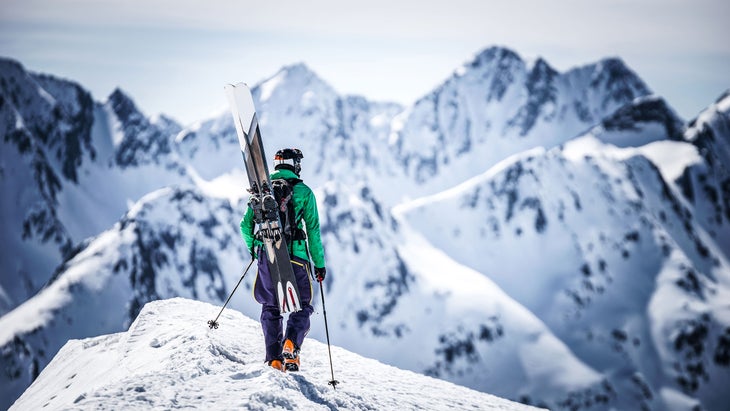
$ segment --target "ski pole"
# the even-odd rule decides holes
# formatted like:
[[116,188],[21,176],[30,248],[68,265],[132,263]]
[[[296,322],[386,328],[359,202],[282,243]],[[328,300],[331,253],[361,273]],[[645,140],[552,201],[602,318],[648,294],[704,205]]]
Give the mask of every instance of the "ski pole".
[[217,329],[219,325],[217,321],[220,316],[232,297],[235,292],[247,273],[253,263],[254,259],[252,259],[248,266],[244,271],[236,286],[234,288],[228,297],[228,298],[218,314],[214,320],[209,320],[207,323],[210,329],[214,329],[213,328]]
[[340,383],[335,380],[333,369],[332,358],[331,354],[330,341],[326,313],[325,302],[324,295],[323,286],[321,281],[319,281],[320,285],[320,291],[322,302],[323,314],[324,318],[326,335],[331,372],[332,380],[328,382],[328,385],[332,385],[336,391],[336,385]]

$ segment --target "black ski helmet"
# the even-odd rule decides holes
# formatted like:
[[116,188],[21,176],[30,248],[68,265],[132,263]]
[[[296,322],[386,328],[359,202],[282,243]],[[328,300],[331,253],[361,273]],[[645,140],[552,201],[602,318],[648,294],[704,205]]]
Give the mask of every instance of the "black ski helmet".
[[295,173],[295,174],[299,175],[301,171],[301,160],[303,157],[301,150],[294,148],[285,148],[277,151],[274,157],[274,161],[275,169],[284,168],[289,169]]

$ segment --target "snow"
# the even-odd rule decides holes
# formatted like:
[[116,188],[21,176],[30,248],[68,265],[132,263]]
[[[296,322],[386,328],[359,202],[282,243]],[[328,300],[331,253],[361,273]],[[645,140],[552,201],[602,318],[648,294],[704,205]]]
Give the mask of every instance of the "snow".
[[[102,267],[109,262],[116,260],[118,255],[125,251],[119,247],[116,231],[110,230],[100,235],[94,243],[94,247],[79,255],[70,263],[70,267],[61,280],[54,282],[19,307],[0,318],[0,345],[4,345],[17,336],[42,328],[54,322],[57,312],[71,303],[75,298],[74,288],[83,287],[88,294],[106,298],[111,301],[110,296],[127,288],[119,286],[118,279],[109,275],[108,270]],[[79,307],[72,312],[83,313],[83,307]],[[128,237],[130,233],[122,231],[120,235]],[[88,275],[93,272],[97,275]]]
[[104,111],[109,123],[109,128],[111,137],[111,141],[114,148],[118,147],[124,139],[124,132],[123,127],[121,123],[114,113],[112,108],[110,102],[104,105]]
[[[554,336],[536,316],[513,300],[492,281],[482,274],[458,263],[443,252],[429,244],[424,237],[406,227],[403,233],[403,242],[399,249],[403,257],[411,269],[423,276],[420,284],[425,295],[447,292],[449,296],[442,309],[446,318],[459,318],[463,321],[465,313],[473,313],[483,311],[495,313],[501,317],[507,327],[508,340],[514,340],[505,344],[517,349],[518,361],[525,373],[528,381],[548,393],[551,389],[572,390],[601,382],[601,375],[575,358],[568,348]],[[435,321],[434,315],[411,323],[414,328],[427,327]],[[523,341],[520,334],[531,336]],[[484,361],[494,367],[494,360]],[[400,215],[401,223],[406,223]]]
[[206,180],[199,176],[195,168],[189,166],[185,169],[191,177],[196,186],[207,196],[215,198],[226,198],[232,206],[236,205],[243,199],[248,197],[245,186],[240,183],[248,178],[244,171],[239,169],[228,172],[220,175],[211,180]]
[[[592,82],[607,80],[600,63],[559,74],[554,83],[556,95],[535,106],[525,82],[532,66],[502,51],[504,68],[483,54],[410,108],[340,95],[303,65],[289,66],[252,89],[267,152],[293,145],[305,151],[303,179],[317,194],[329,273],[325,286],[331,337],[338,346],[398,367],[503,397],[557,408],[593,404],[598,409],[687,409],[699,404],[708,409],[724,409],[728,368],[712,360],[730,324],[730,271],[721,240],[729,235],[718,204],[706,202],[714,187],[695,184],[696,205],[686,200],[675,182],[689,167],[713,184],[710,164],[690,142],[668,141],[666,125],[652,120],[602,129],[602,118],[633,99],[612,92],[631,77],[619,76],[608,86]],[[247,186],[238,142],[229,109],[181,131],[162,117],[159,125],[149,124],[141,114],[122,125],[109,104],[94,106],[92,137],[96,160],[85,152],[77,185],[64,180],[56,205],[48,208],[79,253],[64,262],[54,243],[24,238],[20,222],[39,205],[29,158],[3,148],[1,168],[3,240],[3,310],[24,303],[0,319],[0,337],[7,372],[0,376],[0,409],[18,396],[67,340],[126,330],[142,302],[177,296],[221,304],[249,261],[238,232]],[[175,362],[148,356],[176,345],[183,360],[187,345],[202,343],[237,360],[218,365],[224,387],[244,385],[254,399],[249,408],[286,407],[291,396],[315,407],[340,407],[319,375],[280,376],[260,367],[259,342],[211,340],[177,322],[179,329],[148,337],[147,346],[130,345],[130,332],[69,343],[67,352],[135,351],[143,361]],[[206,406],[204,390],[188,380],[214,378],[185,363],[179,376],[168,373],[167,385],[148,389],[121,375],[88,399],[125,397],[134,405],[154,407],[152,392],[163,392],[163,408],[172,408],[180,392],[199,409]],[[150,137],[170,136],[171,152],[156,156],[140,150],[140,164],[121,169],[115,165],[116,146],[136,134],[142,147]],[[128,357],[123,365],[107,353],[99,374],[58,374],[58,383],[92,385],[117,369],[144,368],[145,376],[157,371]],[[4,105],[13,111],[4,120],[31,131],[47,127],[29,112],[50,118],[49,102],[34,89],[24,100],[39,103],[35,110]],[[708,327],[701,358],[675,347],[693,322]],[[727,97],[703,113],[686,138],[709,124],[720,138],[728,134],[719,122],[730,101]],[[251,273],[229,306],[255,319],[260,309],[249,294]],[[698,363],[709,376],[692,396],[685,396],[677,381]],[[68,91],[47,89],[58,103],[75,113],[83,106]],[[321,310],[316,301],[310,338],[325,341]],[[73,391],[64,407],[94,408],[83,392]],[[319,349],[306,355],[327,374]],[[537,114],[534,127],[524,131],[522,119]],[[355,383],[346,370],[335,369],[339,380]],[[399,408],[393,397],[385,399],[380,408]],[[53,161],[56,147],[38,146]],[[226,392],[212,391],[230,409]],[[346,396],[348,407],[367,408]],[[187,357],[195,365],[215,360]],[[414,397],[394,382],[404,399]],[[299,390],[283,396],[273,392],[292,388]],[[450,391],[451,387],[427,385],[432,390]],[[184,342],[183,330],[197,340]],[[54,281],[38,291],[53,272]],[[236,338],[261,338],[240,332]],[[639,86],[630,95],[645,93]]]
[[[648,387],[672,387],[671,380],[692,381],[694,360],[678,359],[678,352],[688,335],[702,335],[702,348],[710,351],[728,327],[727,291],[730,266],[711,237],[704,232],[690,214],[681,214],[681,199],[675,200],[671,184],[687,166],[703,162],[694,146],[684,142],[658,141],[639,147],[620,148],[588,135],[549,150],[536,149],[507,158],[482,174],[454,188],[395,207],[393,211],[402,221],[401,234],[413,226],[426,240],[419,242],[403,234],[405,243],[421,252],[421,266],[404,255],[411,267],[443,273],[459,282],[462,266],[488,277],[521,307],[504,311],[514,313],[525,307],[549,330],[536,352],[549,352],[555,335],[578,361],[562,371],[545,370],[538,362],[523,366],[528,381],[540,381],[540,375],[552,375],[552,383],[566,377],[576,381],[581,370],[599,371],[617,391],[633,391],[630,381],[620,376],[628,369],[636,370],[635,379]],[[702,363],[709,378],[696,393],[708,409],[720,409],[725,396],[716,384],[727,383],[727,369],[711,360]],[[646,407],[665,408],[658,396],[643,394]],[[703,258],[697,251],[697,242],[706,245],[710,258]],[[495,290],[477,292],[493,300]],[[445,255],[452,263],[434,262]],[[481,283],[469,278],[476,291]],[[567,365],[565,358],[555,362]]]
[[285,72],[280,72],[275,76],[265,82],[261,83],[260,87],[261,93],[260,97],[260,101],[265,102],[271,97],[273,93],[281,83],[285,80],[286,76]]
[[37,89],[37,93],[50,105],[52,106],[55,104],[56,100],[54,97],[43,88],[39,86]]
[[723,112],[730,112],[730,94],[727,94],[724,98],[717,102],[717,107],[718,111]]
[[392,208],[393,215],[402,216],[414,209],[433,203],[448,199],[473,190],[479,185],[493,178],[500,173],[504,172],[506,168],[523,159],[528,159],[537,155],[542,155],[547,151],[542,147],[536,147],[508,156],[491,167],[486,172],[475,176],[451,188],[432,195],[427,196],[402,202]]
[[659,169],[665,181],[673,182],[680,177],[686,168],[702,162],[702,158],[696,146],[685,142],[670,141],[666,140],[652,142],[636,147],[619,147],[605,142],[588,133],[586,136],[574,139],[564,144],[563,152],[567,158],[576,161],[586,156],[605,157],[621,161],[637,155],[645,156],[653,162]]
[[333,346],[332,355],[335,377],[340,382],[335,391],[328,383],[331,379],[327,346],[314,340],[306,339],[301,351],[302,371],[282,373],[264,365],[263,340],[259,324],[238,312],[228,309],[222,313],[219,329],[209,329],[206,323],[218,313],[220,307],[185,299],[175,298],[148,303],[128,331],[81,340],[70,340],[10,410],[40,409],[167,409],[171,408],[218,409],[324,409],[356,410],[369,409],[433,409],[528,410],[533,408],[432,378],[392,367]]
[[701,407],[700,402],[676,390],[668,388],[663,388],[660,392],[661,397],[668,406],[667,411],[675,411],[697,409]]

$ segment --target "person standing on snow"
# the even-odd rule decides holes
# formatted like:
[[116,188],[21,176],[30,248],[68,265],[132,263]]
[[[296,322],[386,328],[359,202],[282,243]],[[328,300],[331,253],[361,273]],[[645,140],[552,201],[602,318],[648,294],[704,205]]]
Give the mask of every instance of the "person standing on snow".
[[316,281],[322,282],[326,274],[324,252],[321,240],[319,220],[315,195],[300,179],[302,152],[297,149],[286,148],[278,151],[274,158],[275,171],[270,176],[271,180],[286,179],[292,187],[292,200],[294,207],[295,221],[291,223],[294,228],[291,242],[288,246],[292,265],[300,295],[301,310],[291,313],[287,321],[285,334],[282,329],[283,317],[278,307],[276,294],[269,270],[267,258],[263,255],[264,251],[263,243],[254,236],[254,214],[250,206],[240,224],[241,233],[251,254],[258,259],[258,273],[254,286],[254,297],[262,306],[260,321],[262,326],[266,348],[266,363],[279,370],[298,371],[300,363],[299,352],[304,339],[310,328],[310,317],[314,310],[311,304],[312,292],[312,284],[310,278],[310,269],[309,252],[313,261]]

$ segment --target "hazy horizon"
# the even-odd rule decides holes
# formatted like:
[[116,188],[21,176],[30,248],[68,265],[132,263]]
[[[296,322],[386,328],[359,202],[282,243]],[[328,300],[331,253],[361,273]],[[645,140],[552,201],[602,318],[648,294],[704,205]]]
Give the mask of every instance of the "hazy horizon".
[[688,121],[730,87],[730,48],[725,44],[730,33],[725,20],[730,13],[730,3],[716,0],[685,1],[681,0],[601,1],[589,5],[579,0],[544,1],[518,0],[505,4],[494,1],[456,0],[447,3],[410,1],[394,3],[379,0],[354,6],[331,0],[319,0],[303,4],[287,0],[274,3],[222,0],[205,5],[195,0],[168,1],[95,2],[91,0],[0,0],[0,55],[20,61],[27,69],[78,81],[102,102],[117,86],[128,92],[147,115],[164,113],[187,125],[226,107],[223,84],[241,81],[254,84],[274,74],[283,66],[303,62],[342,94],[359,94],[373,100],[410,104],[446,80],[457,67],[485,48],[496,45],[510,48],[527,60],[542,57],[560,72],[611,57],[621,57],[656,93],[664,98]]

